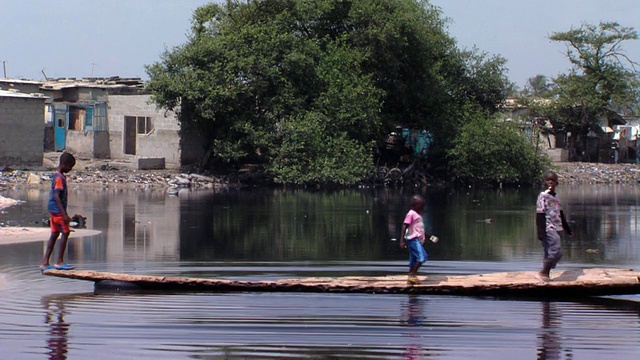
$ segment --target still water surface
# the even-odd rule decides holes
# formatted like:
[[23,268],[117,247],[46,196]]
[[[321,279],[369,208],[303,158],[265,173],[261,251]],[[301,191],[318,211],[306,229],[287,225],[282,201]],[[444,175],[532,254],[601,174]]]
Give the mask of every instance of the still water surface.
[[[640,297],[594,298],[568,301],[519,300],[446,296],[348,294],[200,293],[94,294],[92,283],[41,276],[37,268],[43,249],[43,242],[0,246],[0,359],[199,359],[288,358],[341,359],[357,358],[396,359],[638,359],[640,355]],[[164,191],[134,191],[107,189],[74,189],[70,195],[69,213],[86,215],[89,227],[103,231],[99,236],[70,240],[67,259],[81,269],[145,274],[255,280],[313,276],[405,274],[407,254],[394,242],[409,204],[410,191],[383,189],[349,190],[330,192],[270,190],[217,192],[184,190],[177,196],[167,196]],[[431,259],[423,268],[423,273],[454,274],[538,269],[542,252],[534,233],[534,208],[537,189],[469,190],[426,190],[425,222],[442,240],[426,246]],[[565,256],[559,269],[609,266],[638,269],[640,191],[634,186],[569,186],[558,189],[577,236],[564,242]],[[7,190],[1,195],[27,201],[2,213],[0,221],[14,225],[36,226],[45,214],[46,190]]]

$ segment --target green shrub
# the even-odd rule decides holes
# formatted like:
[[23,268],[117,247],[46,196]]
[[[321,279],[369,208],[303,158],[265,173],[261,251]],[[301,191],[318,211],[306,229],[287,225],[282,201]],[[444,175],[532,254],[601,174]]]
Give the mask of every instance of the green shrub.
[[480,116],[476,116],[470,121],[461,127],[448,154],[450,173],[456,180],[468,183],[502,184],[531,183],[537,182],[548,164],[546,156],[539,153],[529,139],[527,139],[518,124]]

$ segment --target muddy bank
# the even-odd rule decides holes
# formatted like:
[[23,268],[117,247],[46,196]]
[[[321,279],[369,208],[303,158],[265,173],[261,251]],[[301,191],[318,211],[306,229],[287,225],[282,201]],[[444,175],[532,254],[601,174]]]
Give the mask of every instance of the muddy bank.
[[[248,185],[259,186],[262,175],[256,172],[242,172],[224,175],[200,174],[188,174],[173,170],[150,170],[144,171],[117,168],[108,164],[79,163],[68,175],[70,187],[81,186],[89,186],[144,189],[157,188],[165,188],[170,192],[182,188],[222,188]],[[565,184],[637,184],[640,178],[638,164],[620,164],[580,163],[555,163],[552,170],[558,173],[560,181]],[[34,187],[49,187],[53,168],[13,169],[4,168],[0,173],[0,191],[9,188]]]

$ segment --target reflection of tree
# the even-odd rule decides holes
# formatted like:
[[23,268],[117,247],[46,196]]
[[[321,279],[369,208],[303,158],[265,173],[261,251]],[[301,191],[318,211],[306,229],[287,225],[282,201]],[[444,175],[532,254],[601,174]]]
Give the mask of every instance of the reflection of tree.
[[407,327],[409,331],[404,335],[410,337],[412,341],[407,346],[403,353],[404,359],[422,359],[425,354],[422,348],[421,339],[418,331],[411,331],[411,327],[422,327],[424,323],[423,306],[423,300],[417,295],[411,293],[408,297],[408,301],[402,305],[403,318],[402,316],[403,325]]
[[[542,303],[542,321],[538,337],[538,349],[537,360],[559,360],[562,358],[561,327],[561,315],[557,308],[557,304],[554,302],[546,301]],[[567,350],[567,359],[573,358],[573,356],[569,350]]]
[[68,336],[69,324],[63,319],[66,314],[63,300],[57,299],[43,298],[42,302],[47,313],[46,312],[45,324],[49,325],[49,337],[47,341],[47,347],[49,350],[49,359],[54,360],[62,360],[67,359],[68,347]]
[[196,260],[235,259],[278,261],[296,259],[330,260],[359,258],[365,260],[380,259],[383,255],[381,238],[389,242],[388,237],[378,232],[378,228],[374,223],[375,200],[370,194],[349,190],[316,192],[296,190],[276,190],[272,194],[262,191],[220,195],[211,199],[211,204],[190,216],[191,209],[181,208],[180,238],[181,242],[180,254],[182,259]]
[[[419,191],[426,199],[425,220],[433,225],[426,225],[444,241],[435,246],[427,245],[433,260],[461,260],[504,261],[516,257],[539,253],[539,244],[535,237],[532,212],[539,189],[447,189],[429,188],[423,192],[413,189],[372,188],[331,191],[289,190],[285,189],[218,193],[194,203],[181,198],[179,225],[180,257],[184,261],[205,260],[289,261],[294,260],[332,261],[339,260],[404,260],[406,256],[397,243],[388,240],[398,236],[402,220],[408,209],[410,196]],[[576,237],[565,247],[567,260],[593,260],[593,255],[583,251],[593,246],[580,239],[594,239],[583,234],[601,234],[600,238],[609,238],[624,231],[629,235],[629,218],[624,211],[609,211],[607,216],[601,209],[612,209],[606,202],[618,193],[604,194],[603,199],[595,198],[589,201],[599,204],[593,211],[576,204],[586,195],[575,195],[568,186],[563,192],[562,199],[569,209],[570,220],[575,222]],[[615,228],[605,231],[604,225]],[[627,230],[621,228],[626,222]]]

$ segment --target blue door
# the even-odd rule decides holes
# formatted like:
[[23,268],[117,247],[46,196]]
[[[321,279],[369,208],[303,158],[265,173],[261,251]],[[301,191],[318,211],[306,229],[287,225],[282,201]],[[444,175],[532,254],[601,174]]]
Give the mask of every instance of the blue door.
[[85,124],[84,129],[87,130],[94,130],[93,127],[93,107],[89,107],[85,108]]
[[65,149],[66,145],[66,130],[68,113],[66,105],[55,105],[54,124],[54,133],[55,151],[61,151]]

